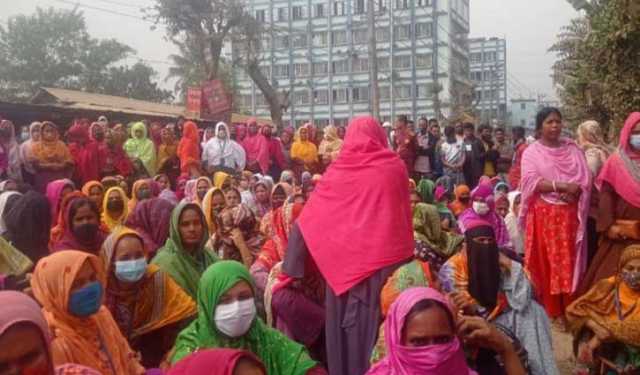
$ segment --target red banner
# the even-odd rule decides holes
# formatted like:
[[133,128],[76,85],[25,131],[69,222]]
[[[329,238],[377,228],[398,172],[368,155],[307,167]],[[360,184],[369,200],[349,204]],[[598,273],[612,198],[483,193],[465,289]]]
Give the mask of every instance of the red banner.
[[202,110],[202,89],[198,87],[191,87],[187,89],[186,110],[188,115],[187,117],[199,118],[201,114]]
[[218,79],[202,83],[201,114],[201,118],[210,118],[219,116],[221,113],[230,111],[232,108],[232,102],[224,87],[223,83]]

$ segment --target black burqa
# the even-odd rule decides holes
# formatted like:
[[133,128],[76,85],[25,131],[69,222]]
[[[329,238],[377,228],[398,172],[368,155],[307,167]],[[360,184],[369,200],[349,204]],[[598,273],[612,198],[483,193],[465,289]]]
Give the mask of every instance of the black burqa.
[[[494,232],[491,226],[486,225],[469,228],[465,233],[468,274],[468,290],[471,296],[482,306],[491,311],[497,304],[498,293],[500,289],[501,272],[499,264],[499,250],[496,241]],[[491,238],[490,243],[482,243],[477,240],[481,237]]]
[[6,224],[7,232],[3,234],[3,237],[24,254],[30,258],[34,264],[41,258],[49,255],[48,244],[51,226],[51,218],[49,202],[45,196],[34,191],[30,191],[19,197],[11,207],[3,212],[3,218]]

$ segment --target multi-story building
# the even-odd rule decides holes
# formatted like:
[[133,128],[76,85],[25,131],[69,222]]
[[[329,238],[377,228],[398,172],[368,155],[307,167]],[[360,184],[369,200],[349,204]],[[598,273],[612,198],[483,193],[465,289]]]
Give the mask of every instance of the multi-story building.
[[510,112],[511,126],[520,126],[525,128],[528,134],[535,132],[535,117],[540,105],[536,99],[519,98],[521,99],[511,99]]
[[482,122],[491,123],[496,121],[499,123],[506,123],[508,113],[507,98],[507,71],[506,48],[506,40],[498,38],[474,38],[469,40],[470,58],[470,78],[474,85],[473,98],[473,105],[475,114]]
[[[248,0],[248,6],[257,19],[271,26],[269,39],[265,40],[263,71],[277,89],[290,92],[290,106],[284,117],[284,121],[297,126],[313,119],[320,127],[329,124],[344,125],[355,115],[371,113],[369,60],[368,55],[367,0]],[[380,115],[383,121],[402,114],[415,118],[421,117],[448,116],[459,103],[465,100],[471,103],[471,85],[468,67],[469,0],[375,0],[375,29],[380,95]],[[269,116],[264,97],[259,89],[241,69],[234,69],[234,78],[241,109],[259,116]]]

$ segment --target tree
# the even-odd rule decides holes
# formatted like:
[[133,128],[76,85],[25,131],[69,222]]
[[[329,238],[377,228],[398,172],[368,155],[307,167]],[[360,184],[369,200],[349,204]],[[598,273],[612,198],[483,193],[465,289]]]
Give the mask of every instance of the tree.
[[283,113],[286,112],[289,106],[289,91],[278,92],[275,81],[271,82],[264,73],[260,66],[266,59],[263,44],[266,35],[270,34],[270,40],[279,31],[275,29],[267,30],[263,24],[248,14],[246,19],[238,29],[238,33],[234,34],[233,46],[233,66],[237,65],[243,68],[263,94],[269,107],[272,120],[277,127],[281,127],[282,123]]
[[559,86],[559,95],[572,118],[577,122],[591,118],[599,120],[605,133],[610,136],[620,130],[627,115],[640,107],[640,89],[636,86],[640,79],[640,4],[635,0],[593,0],[591,1],[573,1],[574,5],[585,10],[586,14],[582,19],[575,20],[563,30],[559,36],[559,41],[550,49],[558,55],[558,60],[554,66],[554,80]]
[[[135,52],[132,48],[113,39],[103,40],[94,39],[88,34],[83,14],[76,9],[66,10],[50,8],[46,9],[38,8],[33,15],[20,15],[9,19],[7,27],[0,26],[0,99],[24,101],[32,97],[40,86],[60,87],[114,95],[124,95],[131,91],[136,99],[151,100],[168,100],[172,94],[159,89],[151,80],[156,74],[150,67],[116,67],[117,63]],[[137,87],[134,91],[123,87]],[[112,82],[115,76],[120,82]]]

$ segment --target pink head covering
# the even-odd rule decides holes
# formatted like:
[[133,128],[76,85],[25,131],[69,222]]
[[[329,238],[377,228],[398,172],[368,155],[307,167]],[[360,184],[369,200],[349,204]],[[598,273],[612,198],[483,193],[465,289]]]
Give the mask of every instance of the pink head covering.
[[50,335],[48,326],[41,312],[41,308],[33,299],[22,293],[11,291],[0,291],[0,303],[3,307],[0,310],[0,335],[4,334],[12,326],[19,323],[32,323],[39,329],[45,341],[48,345],[50,341]]
[[604,182],[609,183],[617,193],[628,203],[636,207],[640,207],[640,166],[638,160],[640,157],[640,153],[632,149],[629,143],[631,133],[636,124],[640,123],[640,112],[635,112],[630,114],[625,123],[620,135],[620,139],[618,151],[609,158],[603,167],[596,181],[596,186],[600,191]]
[[434,195],[436,201],[440,201],[442,199],[446,192],[446,190],[443,186],[439,185],[440,186],[437,186],[435,190]]
[[197,196],[197,179],[191,179],[186,182],[184,190],[184,198],[186,202],[190,203],[195,201]]
[[[579,281],[586,268],[587,260],[585,234],[587,216],[589,211],[592,182],[592,177],[583,151],[570,139],[562,138],[560,147],[548,147],[537,141],[527,147],[522,156],[521,173],[521,188],[522,192],[519,219],[521,228],[526,228],[526,220],[529,208],[540,196],[536,191],[537,184],[543,180],[571,183],[579,185],[582,191],[578,204],[578,216],[579,224],[576,239],[576,260],[574,265],[572,291],[576,289]],[[542,196],[546,202],[561,202],[557,194],[551,193]]]
[[388,355],[372,368],[366,375],[396,375],[413,374],[434,375],[457,374],[476,374],[467,365],[462,347],[459,340],[455,335],[451,343],[431,345],[420,347],[408,347],[403,345],[402,340],[403,330],[408,314],[417,303],[423,300],[435,300],[448,308],[448,313],[455,316],[451,307],[445,297],[434,289],[425,287],[409,288],[401,293],[391,306],[384,326],[385,340]]
[[[388,148],[385,132],[373,117],[363,116],[354,119],[348,129],[341,153],[329,167],[315,188],[314,192],[297,222],[310,251],[320,271],[334,292],[339,296],[381,269],[412,257],[414,248],[412,214],[409,198],[409,179],[404,164],[397,154]],[[332,227],[332,233],[327,235],[327,227]]]
[[490,180],[484,180],[472,191],[470,197],[471,201],[481,201],[487,203],[489,208],[489,212],[481,216],[471,207],[467,208],[458,218],[458,225],[460,230],[463,234],[470,229],[471,223],[480,220],[488,223],[493,229],[496,237],[496,241],[499,247],[506,247],[510,245],[510,238],[509,233],[503,218],[498,215],[495,211],[495,202],[493,192],[493,187]]
[[249,358],[259,365],[266,374],[266,370],[259,360],[251,353],[246,351],[235,349],[209,349],[207,350],[197,351],[178,362],[170,369],[167,375],[233,375],[235,367],[241,358]]
[[70,186],[74,189],[74,185],[72,181],[68,179],[61,179],[50,182],[47,186],[46,191],[46,196],[48,200],[49,200],[52,218],[52,223],[57,223],[58,218],[58,214],[61,202],[61,196],[62,192],[66,186]]

